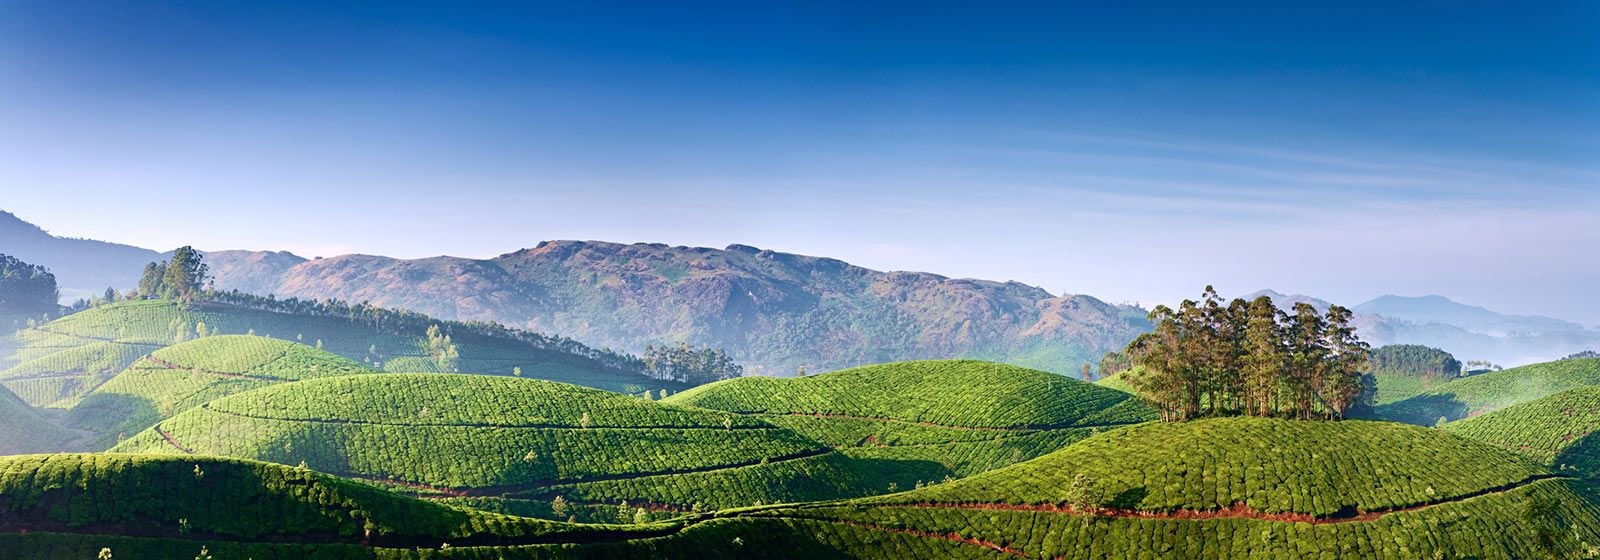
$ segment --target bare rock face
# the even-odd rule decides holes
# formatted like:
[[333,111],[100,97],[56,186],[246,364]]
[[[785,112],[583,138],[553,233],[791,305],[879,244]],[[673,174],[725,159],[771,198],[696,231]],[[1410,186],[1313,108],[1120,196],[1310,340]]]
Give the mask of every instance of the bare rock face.
[[1018,283],[949,278],[922,272],[878,272],[833,259],[781,253],[739,244],[719,249],[579,241],[550,241],[488,260],[436,257],[411,261],[355,254],[309,261],[282,254],[231,252],[210,254],[219,287],[287,297],[334,298],[404,308],[448,319],[490,320],[563,335],[594,345],[637,351],[647,344],[686,343],[722,347],[742,361],[770,373],[789,374],[801,366],[818,371],[878,362],[920,358],[974,357],[1007,361],[1068,373],[1123,345],[1148,328],[1141,311],[1110,305],[1087,296],[1055,296],[1039,288]]

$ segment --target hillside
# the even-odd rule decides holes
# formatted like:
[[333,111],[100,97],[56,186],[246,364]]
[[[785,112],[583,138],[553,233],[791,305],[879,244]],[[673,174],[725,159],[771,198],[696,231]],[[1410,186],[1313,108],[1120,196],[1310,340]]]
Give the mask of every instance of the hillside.
[[25,402],[4,388],[0,388],[0,455],[53,452],[67,449],[75,444],[79,435],[64,429],[43,417]]
[[[1102,434],[1033,461],[941,485],[835,507],[823,505],[758,513],[778,517],[797,517],[872,528],[882,537],[853,545],[850,551],[896,551],[888,534],[911,534],[958,543],[972,557],[985,557],[982,549],[1035,558],[1524,558],[1575,557],[1600,535],[1600,501],[1592,489],[1571,479],[1554,477],[1513,453],[1423,428],[1372,422],[1309,422],[1248,418],[1231,418],[1172,424],[1147,424]],[[1537,518],[1525,514],[1530,503],[1541,504]],[[907,552],[909,557],[937,557],[928,553]]]
[[1411,397],[1377,406],[1373,415],[1378,418],[1421,425],[1432,425],[1442,418],[1451,421],[1497,410],[1512,405],[1537,399],[1573,388],[1600,385],[1600,359],[1588,358],[1555,361],[1530,365],[1456,379]]
[[273,384],[316,378],[371,372],[370,368],[342,357],[298,343],[264,337],[243,335],[217,335],[184,342],[156,350],[88,393],[63,416],[64,425],[96,434],[86,447],[93,450],[105,450],[123,438],[136,434],[164,419],[217,398]]
[[803,366],[816,372],[868,363],[957,356],[1009,362],[1074,375],[1083,363],[1095,364],[1106,351],[1120,348],[1147,327],[1140,309],[1110,305],[1088,296],[1056,296],[1026,284],[950,278],[921,272],[878,272],[832,259],[795,255],[735,245],[720,249],[556,240],[487,260],[442,257],[412,260],[350,254],[310,261],[282,255],[232,251],[207,254],[220,288],[273,293],[280,297],[333,298],[410,309],[445,319],[494,320],[539,331],[559,332],[591,344],[638,351],[646,345],[683,342],[724,348],[740,360],[783,375]]
[[1528,456],[1559,471],[1592,480],[1600,479],[1600,437],[1594,434],[1600,427],[1600,387],[1582,387],[1514,405],[1489,413],[1446,424],[1445,429],[1460,436],[1500,446]]
[[144,265],[162,259],[161,254],[156,251],[108,242],[54,236],[34,224],[22,220],[10,212],[0,211],[0,252],[46,267],[55,275],[64,292],[75,290],[99,293],[108,287],[126,289],[137,284],[138,276]]
[[949,360],[903,362],[853,368],[805,378],[740,378],[697,387],[670,397],[667,402],[758,416],[830,446],[851,457],[882,463],[880,467],[926,483],[969,475],[1020,462],[1058,449],[1100,430],[1151,420],[1155,415],[1127,394],[1037,370],[979,361]]
[[458,356],[445,361],[430,343],[423,326],[380,325],[338,316],[285,313],[214,303],[180,305],[170,300],[140,300],[100,306],[18,332],[0,342],[0,353],[17,365],[0,371],[0,383],[34,406],[69,408],[91,391],[153,350],[198,337],[202,323],[207,334],[252,334],[318,346],[337,355],[387,371],[454,371],[508,375],[519,369],[525,377],[557,380],[633,393],[649,389],[680,389],[680,384],[650,379],[634,371],[624,371],[584,354],[592,350],[572,342],[540,347],[520,340],[462,332],[450,333]]
[[114,447],[117,452],[169,453],[178,452],[239,457],[295,465],[440,496],[551,500],[558,494],[578,503],[651,502],[689,510],[696,503],[711,507],[866,495],[882,491],[892,480],[850,473],[848,463],[826,447],[756,418],[663,404],[636,397],[546,381],[489,376],[430,374],[386,374],[327,378],[275,385],[219,399],[166,420]]

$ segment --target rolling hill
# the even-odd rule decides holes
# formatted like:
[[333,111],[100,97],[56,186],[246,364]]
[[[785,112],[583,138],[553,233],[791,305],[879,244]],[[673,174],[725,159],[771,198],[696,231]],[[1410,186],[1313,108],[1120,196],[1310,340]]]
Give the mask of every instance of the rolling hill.
[[[139,300],[103,305],[20,331],[0,342],[0,353],[16,364],[0,372],[0,383],[34,406],[70,408],[82,397],[155,350],[198,337],[202,323],[207,334],[252,334],[318,346],[332,353],[388,371],[456,371],[508,375],[520,370],[525,377],[557,380],[634,393],[649,389],[681,389],[681,384],[651,379],[636,371],[622,369],[587,355],[593,350],[559,338],[544,347],[508,336],[491,336],[464,328],[450,334],[458,357],[446,361],[431,347],[424,326],[383,324],[337,316],[277,312],[219,303],[179,304],[169,300]],[[448,323],[430,323],[452,328]]]
[[557,240],[485,260],[439,257],[410,261],[362,254],[308,260],[238,251],[208,253],[219,287],[306,298],[334,298],[413,310],[446,319],[491,320],[541,331],[559,332],[589,343],[637,351],[646,345],[682,342],[724,348],[738,360],[786,375],[802,365],[813,371],[900,360],[957,356],[1008,362],[1070,374],[1147,329],[1142,309],[1107,304],[1088,296],[1055,296],[1041,289],[1017,283],[948,278],[921,272],[878,272],[831,259],[789,254],[736,245],[721,249]]
[[219,399],[166,420],[114,447],[119,452],[212,454],[307,466],[314,469],[440,497],[564,500],[580,503],[645,502],[682,509],[821,499],[882,493],[892,481],[858,468],[829,448],[757,418],[657,403],[641,398],[553,382],[492,376],[433,374],[381,374],[318,379],[275,385]]
[[884,467],[926,483],[974,474],[1019,462],[1056,450],[1098,431],[1154,419],[1155,414],[1127,394],[1045,372],[997,363],[963,360],[902,362],[853,368],[805,378],[746,377],[701,386],[670,397],[666,402],[719,410],[760,417],[828,445],[853,458],[881,461]]
[[5,455],[52,452],[66,450],[76,445],[81,435],[63,428],[43,417],[25,402],[4,388],[0,388],[0,430],[0,455]]
[[1572,389],[1477,416],[1446,424],[1445,429],[1460,436],[1504,447],[1528,456],[1560,472],[1569,473],[1591,480],[1600,480],[1600,437],[1594,434],[1600,427],[1600,386]]
[[938,557],[944,555],[902,548],[890,536],[907,534],[959,544],[959,557],[1106,558],[1573,558],[1600,536],[1600,499],[1591,487],[1550,473],[1511,452],[1424,428],[1377,422],[1312,422],[1246,418],[1228,418],[1175,424],[1153,423],[1105,433],[1032,461],[945,484],[846,504],[785,508],[752,514],[870,527],[879,538],[848,546],[862,557]]
[[1421,425],[1433,425],[1441,418],[1451,421],[1493,411],[1574,388],[1600,385],[1600,358],[1562,360],[1530,365],[1456,379],[1411,397],[1378,405],[1373,414],[1377,418]]
[[184,342],[156,350],[88,393],[62,416],[63,425],[96,434],[87,444],[87,449],[104,451],[125,437],[136,434],[164,419],[217,398],[273,384],[316,378],[371,372],[370,368],[345,358],[301,344],[272,338],[243,335],[216,335]]

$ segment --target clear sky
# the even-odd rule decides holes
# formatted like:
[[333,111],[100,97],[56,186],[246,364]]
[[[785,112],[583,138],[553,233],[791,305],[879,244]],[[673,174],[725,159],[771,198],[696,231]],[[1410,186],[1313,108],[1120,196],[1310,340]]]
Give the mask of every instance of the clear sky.
[[1600,321],[1600,2],[1326,2],[1312,9],[1285,2],[884,3],[808,1],[480,3],[0,0],[0,207],[58,233],[154,247],[285,249],[309,256],[356,252],[401,256],[491,256],[553,238],[717,246],[735,243],[843,259],[864,266],[1028,282],[1058,293],[1086,293],[1111,301],[1172,301],[1210,283],[1233,295],[1265,286],[1354,304],[1378,294],[1442,294],[1498,310]]

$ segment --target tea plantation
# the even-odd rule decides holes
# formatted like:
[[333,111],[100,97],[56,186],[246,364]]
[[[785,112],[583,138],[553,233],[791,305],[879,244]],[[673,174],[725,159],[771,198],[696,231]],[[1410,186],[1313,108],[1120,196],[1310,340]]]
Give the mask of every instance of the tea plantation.
[[657,503],[684,509],[727,506],[864,495],[888,483],[849,474],[830,449],[762,419],[659,403],[636,397],[545,381],[489,376],[434,374],[387,374],[328,378],[272,386],[220,399],[173,417],[115,447],[121,452],[188,452],[249,458],[311,468],[440,496],[565,497],[575,501]]
[[462,332],[451,336],[456,356],[444,361],[431,353],[426,333],[419,329],[378,329],[366,323],[341,317],[276,312],[219,303],[180,304],[169,300],[131,300],[96,307],[35,326],[0,339],[0,356],[14,365],[0,372],[0,383],[34,406],[70,408],[84,395],[154,350],[207,335],[228,334],[251,334],[315,346],[378,370],[410,372],[454,371],[506,375],[517,373],[530,378],[549,379],[635,394],[646,389],[680,390],[683,386],[616,369],[582,355],[532,346],[516,340]]
[[155,351],[87,394],[63,416],[64,425],[96,434],[86,447],[92,450],[106,450],[123,438],[134,435],[159,421],[217,398],[269,385],[306,379],[371,372],[371,368],[331,353],[293,342],[257,336],[235,335],[217,335],[181,343]]
[[1500,446],[1528,456],[1561,472],[1592,480],[1600,480],[1600,437],[1594,434],[1600,427],[1600,386],[1573,389],[1478,416],[1447,424],[1444,429],[1461,436]]
[[1434,425],[1440,418],[1451,421],[1529,401],[1574,388],[1600,385],[1600,358],[1580,358],[1534,364],[1456,379],[1411,397],[1377,406],[1373,416],[1381,419],[1423,425]]

